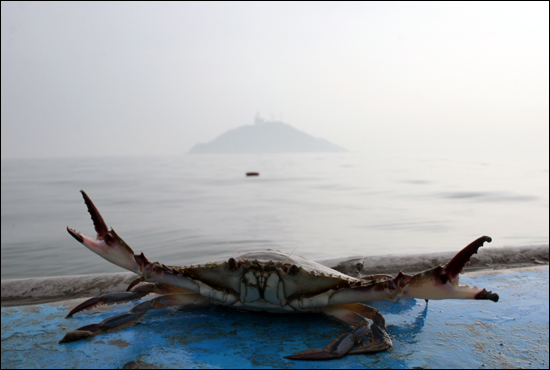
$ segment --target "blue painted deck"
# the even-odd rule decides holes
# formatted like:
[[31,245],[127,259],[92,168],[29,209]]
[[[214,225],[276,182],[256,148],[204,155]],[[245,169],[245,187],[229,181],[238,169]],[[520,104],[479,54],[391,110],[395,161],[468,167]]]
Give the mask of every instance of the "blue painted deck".
[[503,368],[508,367],[549,368],[549,275],[547,266],[529,271],[513,270],[486,275],[482,273],[460,279],[462,284],[476,285],[500,293],[500,302],[450,300],[429,302],[427,307],[423,300],[403,299],[397,303],[377,302],[372,304],[384,313],[394,347],[387,352],[373,355],[355,355],[329,361],[300,362],[287,360],[281,357],[309,348],[320,348],[342,333],[351,330],[346,325],[321,315],[285,315],[245,312],[219,307],[177,309],[172,308],[150,311],[140,323],[119,332],[97,336],[85,341],[57,344],[66,332],[87,324],[96,323],[108,317],[128,310],[134,303],[125,304],[79,314],[70,319],[63,318],[81,299],[56,303],[2,308],[2,345],[1,368],[121,368],[126,364],[170,368],[354,368],[365,367],[388,368]]

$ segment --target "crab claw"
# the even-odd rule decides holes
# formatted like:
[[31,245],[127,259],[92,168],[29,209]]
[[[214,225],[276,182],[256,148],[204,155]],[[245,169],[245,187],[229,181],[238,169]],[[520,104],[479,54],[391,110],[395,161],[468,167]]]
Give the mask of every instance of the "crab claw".
[[487,236],[482,236],[471,243],[454,256],[448,263],[420,273],[412,276],[406,275],[400,272],[393,282],[397,285],[401,296],[414,298],[427,299],[488,299],[497,302],[499,298],[498,294],[475,287],[463,286],[459,286],[459,275],[470,258],[473,254],[477,253],[478,249],[483,246],[484,242],[491,242],[491,238]]
[[140,274],[140,268],[136,260],[133,250],[117,235],[113,229],[109,231],[106,224],[101,215],[91,200],[85,192],[81,190],[84,200],[92,219],[97,235],[97,239],[94,239],[72,229],[67,227],[69,234],[86,247],[108,261],[128,270]]

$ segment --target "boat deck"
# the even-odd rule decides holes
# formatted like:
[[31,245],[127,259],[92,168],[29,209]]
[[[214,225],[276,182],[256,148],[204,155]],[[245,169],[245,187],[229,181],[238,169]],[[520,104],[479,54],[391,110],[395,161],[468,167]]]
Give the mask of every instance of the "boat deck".
[[1,308],[2,368],[354,368],[365,367],[388,368],[549,368],[549,266],[529,268],[474,272],[461,278],[461,284],[477,285],[500,294],[500,302],[453,300],[424,302],[424,300],[400,299],[397,303],[385,302],[371,303],[384,314],[394,347],[387,352],[371,355],[350,355],[336,360],[303,362],[287,360],[281,357],[310,348],[321,348],[339,335],[350,330],[348,326],[320,314],[305,314],[285,315],[239,311],[222,307],[168,308],[150,311],[138,324],[118,332],[97,336],[87,340],[65,344],[57,344],[66,332],[129,310],[135,302],[80,313],[69,319],[64,319],[70,309],[84,299],[78,299],[41,304],[6,307]]

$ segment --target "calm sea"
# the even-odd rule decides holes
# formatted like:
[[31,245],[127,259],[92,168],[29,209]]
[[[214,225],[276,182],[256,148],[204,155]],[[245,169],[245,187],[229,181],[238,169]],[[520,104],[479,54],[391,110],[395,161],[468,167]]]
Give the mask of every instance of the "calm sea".
[[[112,272],[120,272],[120,268],[105,261],[75,241],[66,231],[67,225],[90,235],[96,235],[79,190],[84,189],[95,203],[107,223],[138,253],[143,251],[150,260],[172,265],[183,265],[219,259],[233,253],[270,248],[314,259],[338,256],[399,254],[458,250],[482,234],[494,237],[489,247],[540,244],[549,243],[549,183],[548,158],[525,155],[489,156],[482,158],[424,158],[398,155],[385,157],[360,153],[338,153],[334,154],[280,154],[184,155],[177,157],[54,159],[3,159],[1,163],[1,279]],[[260,171],[260,177],[245,177],[247,171]]]

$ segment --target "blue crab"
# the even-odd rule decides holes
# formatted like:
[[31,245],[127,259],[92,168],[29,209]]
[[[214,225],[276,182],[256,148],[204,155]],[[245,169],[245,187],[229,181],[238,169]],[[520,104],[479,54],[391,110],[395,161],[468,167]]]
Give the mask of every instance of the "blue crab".
[[[372,301],[395,301],[399,296],[423,299],[471,299],[499,301],[498,294],[480,288],[459,285],[459,274],[472,255],[486,242],[492,242],[489,236],[480,237],[461,250],[448,263],[414,275],[406,275],[401,272],[395,277],[388,275],[374,275],[363,278],[355,278],[310,260],[273,251],[264,251],[247,253],[221,261],[183,267],[167,266],[157,262],[150,262],[142,253],[138,255],[117,235],[113,229],[109,230],[98,210],[85,192],[81,191],[97,232],[97,239],[87,236],[68,227],[68,232],[79,242],[108,261],[137,274],[139,278],[130,284],[126,292],[105,294],[85,301],[71,310],[67,318],[83,310],[88,310],[100,305],[111,305],[139,299],[151,293],[162,294],[155,298],[138,304],[129,311],[106,319],[99,323],[84,326],[66,334],[60,343],[70,342],[124,329],[141,319],[149,310],[173,306],[208,305],[222,305],[242,310],[265,311],[277,313],[321,312],[351,325],[353,330],[340,336],[321,349],[309,349],[284,358],[296,360],[324,360],[338,358],[347,354],[374,353],[387,350],[392,347],[391,339],[385,330],[385,319],[378,310],[362,303]],[[362,342],[370,331],[370,341]]]

